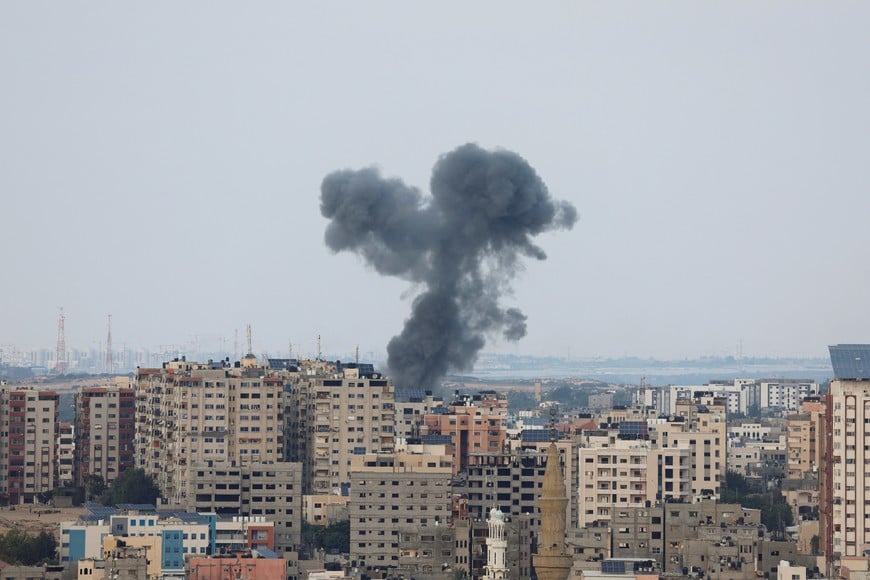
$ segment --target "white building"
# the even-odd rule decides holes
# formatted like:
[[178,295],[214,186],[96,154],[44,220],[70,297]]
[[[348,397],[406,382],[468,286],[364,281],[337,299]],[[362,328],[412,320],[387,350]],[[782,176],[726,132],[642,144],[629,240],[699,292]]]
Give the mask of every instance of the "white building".
[[763,379],[759,381],[761,397],[761,408],[771,408],[776,407],[791,411],[799,410],[802,399],[809,396],[819,396],[819,384],[811,381],[784,379]]

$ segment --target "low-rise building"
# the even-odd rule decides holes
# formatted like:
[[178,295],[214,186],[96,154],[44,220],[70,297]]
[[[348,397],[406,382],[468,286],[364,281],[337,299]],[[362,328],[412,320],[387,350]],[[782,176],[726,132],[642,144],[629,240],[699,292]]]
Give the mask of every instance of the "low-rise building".
[[314,525],[321,525],[325,526],[335,522],[348,520],[348,506],[349,496],[322,494],[315,495],[306,495],[303,497],[304,503],[304,518],[307,523]]
[[287,577],[287,562],[276,553],[268,550],[256,550],[248,554],[219,557],[197,557],[190,560],[187,578],[207,580],[225,580],[229,578],[245,578],[282,579]]

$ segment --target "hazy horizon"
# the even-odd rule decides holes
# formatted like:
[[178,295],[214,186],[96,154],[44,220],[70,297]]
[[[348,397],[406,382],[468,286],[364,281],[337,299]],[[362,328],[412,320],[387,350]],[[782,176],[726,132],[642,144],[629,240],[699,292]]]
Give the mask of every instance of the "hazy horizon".
[[260,3],[244,7],[226,2],[123,4],[6,3],[0,6],[0,149],[5,169],[0,173],[1,345],[54,349],[59,308],[66,310],[66,347],[91,348],[105,343],[107,314],[113,314],[113,345],[223,345],[232,353],[235,329],[243,346],[246,324],[253,324],[254,351],[314,353],[318,333],[325,352],[381,353],[401,330],[419,288],[379,275],[353,255],[333,254],[323,241],[327,222],[319,210],[321,181],[331,171],[375,166],[428,195],[430,171],[441,155],[465,143],[516,151],[535,169],[553,196],[576,206],[580,219],[571,232],[545,233],[536,240],[549,259],[525,265],[504,305],[524,310],[529,332],[518,344],[489,340],[483,352],[583,358],[633,356],[674,360],[727,355],[825,358],[828,344],[870,342],[870,310],[862,307],[870,279],[868,213],[870,98],[870,39],[863,30],[870,8],[864,3],[769,2],[699,3],[558,2],[539,5],[511,2],[409,4],[391,1],[369,4]]

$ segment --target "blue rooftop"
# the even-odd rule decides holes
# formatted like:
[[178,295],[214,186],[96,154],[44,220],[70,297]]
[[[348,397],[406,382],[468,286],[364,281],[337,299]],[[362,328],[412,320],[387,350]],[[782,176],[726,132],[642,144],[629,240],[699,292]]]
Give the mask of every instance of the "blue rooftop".
[[842,344],[829,346],[830,357],[835,378],[842,379],[850,379],[857,380],[870,379],[870,344]]

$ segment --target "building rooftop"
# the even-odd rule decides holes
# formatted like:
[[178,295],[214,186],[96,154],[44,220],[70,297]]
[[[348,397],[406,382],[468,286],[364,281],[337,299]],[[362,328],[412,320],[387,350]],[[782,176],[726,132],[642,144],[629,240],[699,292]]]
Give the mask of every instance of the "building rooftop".
[[841,344],[829,346],[830,356],[835,378],[859,380],[870,379],[870,344]]

